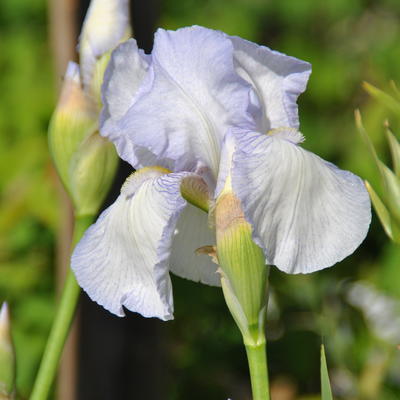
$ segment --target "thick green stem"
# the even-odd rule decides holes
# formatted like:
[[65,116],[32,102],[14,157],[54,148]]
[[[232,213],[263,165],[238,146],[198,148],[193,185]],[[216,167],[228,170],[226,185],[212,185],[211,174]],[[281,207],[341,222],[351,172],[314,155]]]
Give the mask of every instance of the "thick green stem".
[[248,361],[250,373],[252,390],[253,396],[253,400],[270,400],[269,389],[269,385],[267,363],[266,349],[266,345],[265,341],[257,345],[246,345],[246,350]]
[[[80,291],[80,288],[71,269],[69,269],[67,275],[59,304],[46,346],[30,399],[31,400],[43,400],[47,399],[53,381],[55,376],[64,345],[69,332],[70,327],[74,317]],[[75,218],[74,234],[73,237],[73,248],[80,239],[85,231],[93,220],[93,216],[84,216]]]

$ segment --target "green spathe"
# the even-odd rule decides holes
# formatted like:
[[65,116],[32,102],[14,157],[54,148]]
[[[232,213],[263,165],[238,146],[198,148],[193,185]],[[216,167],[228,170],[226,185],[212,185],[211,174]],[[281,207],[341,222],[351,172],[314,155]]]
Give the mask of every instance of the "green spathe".
[[232,191],[230,175],[228,177],[226,183],[216,202],[215,211],[215,222],[217,246],[217,255],[221,276],[221,282],[227,304],[243,336],[246,345],[256,345],[265,342],[264,328],[267,305],[268,268],[265,264],[265,257],[261,248],[255,244],[252,238],[252,230],[250,225],[245,219],[239,200]]
[[76,215],[92,215],[96,214],[111,184],[117,165],[118,159],[113,145],[97,133],[97,115],[96,108],[85,94],[81,86],[79,75],[79,70],[74,70],[72,63],[67,73],[58,105],[51,120],[49,128],[49,147],[58,172],[64,185],[71,197],[76,211]]
[[234,218],[233,225],[222,231],[217,229],[217,255],[220,268],[222,289],[229,308],[244,337],[245,343],[255,345],[265,341],[264,332],[265,315],[267,306],[267,284],[268,268],[265,264],[263,252],[253,241],[251,237],[251,229],[248,223]]
[[10,320],[7,303],[3,303],[0,313],[0,400],[10,399],[14,399],[15,387],[15,354],[10,329]]
[[252,239],[250,224],[245,220],[239,199],[234,194],[231,190],[229,177],[227,183],[217,200],[215,208],[215,221],[217,245],[217,256],[220,267],[221,279],[225,297],[229,308],[243,335],[246,344],[256,345],[265,340],[264,335],[264,326],[267,303],[268,268],[265,264],[265,259],[262,249],[256,245]]
[[118,163],[118,159],[113,144],[97,134],[92,135],[83,142],[78,150],[74,155],[71,161],[71,168],[75,171],[71,177],[71,194],[76,206],[77,215],[94,215],[98,211],[113,180]]
[[232,193],[229,178],[227,184],[217,200],[215,208],[215,221],[217,244],[217,257],[220,269],[222,288],[227,305],[242,334],[249,364],[253,396],[254,400],[269,400],[269,389],[266,351],[265,325],[268,295],[267,297],[269,267],[265,265],[265,259],[262,249],[256,245],[252,239],[252,232],[250,224],[245,220],[239,199]]

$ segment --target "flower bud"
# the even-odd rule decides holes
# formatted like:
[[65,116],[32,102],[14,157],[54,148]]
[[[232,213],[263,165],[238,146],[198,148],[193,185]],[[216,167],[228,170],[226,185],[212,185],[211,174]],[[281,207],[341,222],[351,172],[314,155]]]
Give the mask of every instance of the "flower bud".
[[0,400],[13,399],[15,391],[15,355],[10,328],[10,318],[7,303],[3,303],[0,313]]
[[71,177],[72,183],[72,196],[76,205],[77,215],[93,215],[97,213],[112,183],[118,163],[114,145],[96,133],[86,139],[81,145],[79,149],[72,159],[72,165],[73,173]]
[[62,181],[73,201],[77,215],[95,214],[101,205],[111,183],[117,166],[117,156],[111,143],[98,135],[97,128],[97,113],[90,101],[86,97],[81,85],[78,65],[71,62],[68,66],[59,102],[50,122],[49,131],[49,147],[55,164]]
[[243,335],[245,344],[253,346],[265,342],[264,327],[267,304],[268,268],[265,264],[265,259],[262,249],[256,245],[252,239],[252,230],[250,225],[245,219],[239,200],[230,189],[229,177],[227,183],[216,201],[215,211],[215,221],[217,244],[217,256],[220,269],[223,292],[229,309]]
[[99,111],[101,107],[101,87],[105,70],[109,60],[111,52],[119,43],[129,38],[131,34],[129,15],[129,0],[92,0],[88,10],[84,21],[80,38],[79,47],[80,63],[82,76],[83,86],[88,96]]

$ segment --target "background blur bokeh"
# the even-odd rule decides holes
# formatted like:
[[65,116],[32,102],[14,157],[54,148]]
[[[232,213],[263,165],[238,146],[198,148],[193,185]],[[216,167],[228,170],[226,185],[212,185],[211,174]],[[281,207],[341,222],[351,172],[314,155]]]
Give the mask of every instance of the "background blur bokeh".
[[[162,0],[149,2],[146,8],[134,4],[134,23],[139,44],[148,48],[151,39],[148,34],[158,26],[172,29],[197,24],[240,36],[312,63],[313,71],[307,90],[300,98],[299,105],[302,132],[306,137],[305,147],[345,169],[349,169],[379,187],[378,173],[354,125],[354,108],[360,108],[365,124],[382,158],[387,161],[388,152],[383,132],[383,121],[388,118],[397,137],[400,133],[400,117],[370,98],[361,87],[363,80],[385,89],[391,79],[400,83],[400,4],[398,0],[279,0]],[[54,71],[48,31],[48,5],[46,0],[1,0],[0,6],[0,298],[10,302],[18,363],[18,388],[24,398],[29,394],[55,309],[55,279],[56,239],[61,215],[59,190],[47,148],[46,130],[56,99],[56,84],[61,78]],[[369,236],[355,254],[333,268],[307,276],[288,276],[273,268],[271,274],[271,302],[268,319],[269,364],[274,400],[319,399],[319,345],[325,343],[333,388],[337,399],[400,400],[400,360],[397,346],[400,342],[400,247],[390,244],[375,216]],[[240,335],[225,307],[221,291],[174,277],[175,321],[167,323],[149,321],[131,313],[123,322],[84,298],[81,323],[79,399],[134,399],[249,399],[247,367]],[[81,4],[76,16],[79,22],[88,1]],[[128,393],[143,393],[134,397]]]

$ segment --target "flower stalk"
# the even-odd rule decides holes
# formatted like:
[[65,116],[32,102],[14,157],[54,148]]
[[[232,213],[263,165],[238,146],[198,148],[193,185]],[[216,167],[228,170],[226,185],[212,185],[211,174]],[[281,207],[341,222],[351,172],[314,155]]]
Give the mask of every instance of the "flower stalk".
[[264,337],[264,341],[255,346],[251,345],[246,345],[246,352],[248,360],[249,367],[251,380],[251,384],[253,396],[253,400],[269,400],[269,388],[268,371],[266,349],[266,342]]
[[[56,314],[47,343],[30,399],[31,400],[44,400],[48,397],[62,353],[67,336],[75,314],[75,310],[79,299],[80,288],[71,269],[69,269],[59,304],[57,309]],[[75,220],[73,239],[73,247],[81,238],[83,234],[93,221],[94,216],[77,216]]]

